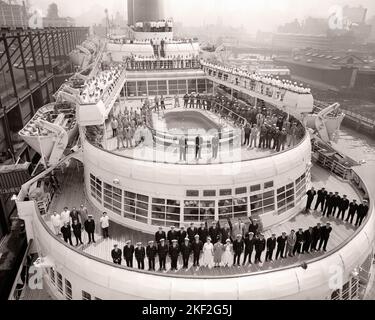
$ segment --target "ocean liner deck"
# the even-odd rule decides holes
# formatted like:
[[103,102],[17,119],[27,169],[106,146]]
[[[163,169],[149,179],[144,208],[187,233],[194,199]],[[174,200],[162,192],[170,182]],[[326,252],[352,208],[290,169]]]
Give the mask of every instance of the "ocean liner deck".
[[[327,249],[328,253],[342,244],[352,236],[356,229],[353,225],[344,222],[338,219],[329,219],[322,217],[320,213],[316,212],[309,214],[301,213],[289,220],[283,222],[269,230],[264,231],[266,238],[270,237],[272,233],[279,234],[300,228],[304,230],[314,226],[318,223],[324,224],[329,221],[332,225],[333,231]],[[97,225],[99,225],[99,221],[101,214],[87,198],[84,193],[82,168],[78,169],[73,165],[64,171],[62,187],[65,193],[56,195],[51,204],[49,211],[52,212],[56,211],[61,212],[65,206],[78,208],[82,203],[87,207],[89,212],[93,214]],[[110,262],[113,262],[110,254],[114,244],[118,244],[121,249],[127,240],[132,240],[133,243],[140,241],[145,244],[150,240],[154,239],[153,235],[133,230],[115,223],[111,223],[110,234],[110,239],[103,239],[100,233],[96,234],[97,243],[95,244],[80,246],[78,249],[97,258]],[[189,271],[180,270],[177,274],[172,271],[168,270],[169,274],[177,275],[210,277],[215,276],[238,275],[269,270],[281,268],[309,261],[322,256],[324,252],[316,252],[303,255],[299,255],[270,263],[269,262],[259,265],[244,266],[240,268],[225,268],[215,269],[201,268],[197,270],[190,265]],[[324,187],[328,190],[334,190],[347,195],[349,199],[354,199],[359,200],[361,197],[353,187],[348,183],[343,182],[335,176],[318,167],[313,167],[312,172],[312,178],[313,184],[317,187]],[[50,216],[48,215],[43,217],[53,231],[50,221]],[[87,235],[85,234],[83,239],[86,244],[88,242]],[[179,261],[179,270],[182,265],[182,261]],[[264,262],[265,251],[261,257]]]

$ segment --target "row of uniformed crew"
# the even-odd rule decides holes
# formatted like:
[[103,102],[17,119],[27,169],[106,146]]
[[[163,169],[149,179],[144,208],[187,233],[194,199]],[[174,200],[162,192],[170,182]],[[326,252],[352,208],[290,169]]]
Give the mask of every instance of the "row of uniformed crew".
[[[299,229],[296,233],[293,229],[288,236],[284,231],[278,238],[274,233],[267,241],[262,233],[247,232],[244,237],[242,233],[237,234],[234,241],[228,238],[223,242],[220,234],[217,236],[215,245],[211,241],[211,237],[207,236],[205,243],[200,240],[199,234],[195,234],[192,242],[188,236],[184,238],[182,244],[177,235],[182,233],[172,228],[169,233],[169,246],[164,237],[158,240],[149,242],[146,248],[139,241],[134,248],[130,240],[126,242],[122,252],[116,244],[111,254],[114,263],[121,265],[123,256],[125,260],[127,267],[133,268],[133,260],[135,256],[139,270],[145,270],[144,261],[147,256],[149,271],[155,271],[155,260],[158,255],[160,271],[166,271],[166,260],[169,255],[170,258],[172,271],[177,271],[177,264],[180,254],[183,261],[183,269],[187,270],[189,267],[189,261],[192,254],[193,256],[193,267],[200,267],[200,261],[204,267],[236,266],[240,266],[241,258],[243,256],[242,264],[252,264],[252,255],[255,250],[255,263],[262,263],[261,257],[264,251],[266,251],[266,261],[273,261],[275,248],[276,250],[275,259],[292,257],[298,254],[302,254],[322,250],[326,251],[332,228],[329,223],[323,226],[319,222],[316,227],[311,227],[307,230]],[[171,237],[171,233],[177,234]],[[251,230],[254,229],[250,224]],[[164,231],[160,232],[165,235]]]
[[[336,218],[339,219],[344,220],[353,224],[354,217],[356,214],[356,219],[355,226],[357,227],[361,226],[363,220],[367,217],[369,209],[368,202],[367,200],[363,200],[362,204],[358,204],[356,198],[351,202],[347,199],[347,195],[340,196],[338,192],[333,193],[327,191],[323,188],[317,191],[317,193],[313,186],[307,193],[306,213],[310,210],[315,197],[317,196],[317,198],[314,209],[316,211],[320,206],[320,210],[323,216],[327,215],[328,219],[331,215],[334,217],[337,210],[337,214]],[[346,220],[345,218],[346,212],[349,208],[348,214]]]

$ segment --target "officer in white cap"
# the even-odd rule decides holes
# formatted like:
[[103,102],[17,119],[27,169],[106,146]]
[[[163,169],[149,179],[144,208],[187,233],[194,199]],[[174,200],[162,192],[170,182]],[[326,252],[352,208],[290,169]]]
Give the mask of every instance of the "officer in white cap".
[[134,252],[135,257],[137,261],[139,271],[140,270],[144,270],[144,261],[146,253],[145,254],[145,249],[142,244],[142,242],[138,242]]
[[115,243],[114,248],[111,253],[111,258],[112,256],[113,262],[114,264],[118,264],[121,265],[122,257],[122,252],[120,248],[119,250],[117,243],[116,245]]
[[180,249],[179,251],[178,242],[177,238],[172,240],[172,245],[169,249],[169,253],[171,260],[171,270],[173,271],[177,271],[177,263],[179,255]]
[[162,239],[160,239],[160,243],[158,246],[158,251],[159,261],[160,271],[166,271],[166,258],[168,254],[168,245],[164,242],[166,242],[164,238]]
[[155,271],[155,258],[157,254],[157,248],[154,241],[149,241],[148,245],[146,249],[146,255],[148,259],[149,271]]
[[200,242],[200,237],[199,235],[195,235],[195,239],[192,244],[193,258],[193,263],[194,267],[199,267],[199,261],[201,252],[203,249],[203,244],[201,240]]
[[182,255],[183,261],[183,267],[187,272],[189,261],[190,256],[192,249],[192,245],[191,245],[189,237],[184,238],[184,242],[181,246],[180,250]]
[[126,262],[127,267],[132,268],[133,266],[133,260],[134,250],[135,250],[133,245],[131,244],[131,240],[127,240],[129,241],[126,241],[126,245],[124,246],[123,251],[124,258]]

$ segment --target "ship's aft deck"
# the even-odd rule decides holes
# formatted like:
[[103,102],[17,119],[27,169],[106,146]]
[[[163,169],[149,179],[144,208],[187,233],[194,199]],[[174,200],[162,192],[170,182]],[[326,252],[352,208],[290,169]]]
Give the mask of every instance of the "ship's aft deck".
[[[133,243],[140,241],[144,244],[153,239],[153,235],[145,234],[111,222],[110,227],[110,239],[104,240],[99,233],[99,219],[101,214],[87,199],[84,193],[83,176],[82,170],[72,166],[64,172],[64,176],[62,184],[62,193],[55,196],[50,207],[49,212],[56,211],[60,213],[65,206],[78,208],[83,203],[93,215],[97,225],[96,244],[87,245],[88,240],[86,232],[83,233],[83,242],[86,244],[77,248],[96,257],[107,261],[112,262],[110,254],[114,244],[118,244],[121,249],[125,245],[125,240],[132,240]],[[178,265],[179,271],[176,273],[170,271],[170,262],[168,258],[167,263],[167,273],[183,275],[208,276],[221,276],[245,274],[279,268],[298,263],[306,262],[324,254],[323,252],[318,252],[301,255],[272,262],[265,262],[265,252],[263,252],[262,258],[263,264],[247,266],[224,268],[216,268],[210,269],[202,267],[198,270],[192,267],[192,259],[190,260],[189,269],[188,271],[181,270],[182,262],[180,257]],[[312,169],[312,179],[313,185],[317,188],[325,187],[328,190],[336,191],[342,194],[347,194],[349,199],[355,199],[359,200],[359,196],[350,184],[341,181],[337,177],[318,167],[314,166]],[[329,219],[321,217],[319,213],[305,214],[301,213],[292,219],[264,232],[266,239],[273,233],[280,235],[283,231],[289,234],[291,229],[303,228],[304,230],[319,223],[326,223]],[[335,219],[330,219],[333,230],[327,248],[328,252],[333,250],[354,234],[355,228],[351,224]],[[43,216],[50,227],[50,215]],[[146,257],[145,265],[147,270],[147,259]],[[254,260],[254,252],[251,260]],[[136,266],[135,260],[133,265]],[[75,240],[73,236],[73,244]]]
[[[228,163],[251,160],[270,156],[278,153],[274,150],[254,148],[249,149],[243,146],[235,149],[221,148],[216,160],[212,158],[211,150],[203,147],[202,154],[202,159],[198,160],[195,159],[195,150],[193,146],[190,146],[187,155],[187,161],[180,161],[178,148],[166,148],[161,145],[156,145],[142,144],[134,148],[123,148],[117,149],[118,145],[117,138],[113,137],[110,123],[107,124],[105,149],[121,156],[147,161],[153,161],[171,164],[196,164],[219,163]],[[167,110],[172,110],[177,112],[186,111],[195,111],[204,113],[208,118],[217,123],[222,123],[223,120],[213,113],[208,111],[204,111],[199,109],[185,109],[182,107],[173,109],[172,105],[166,105]],[[120,101],[116,108],[115,114],[125,110],[125,108],[137,110],[142,106],[139,100]],[[154,122],[162,120],[163,114],[160,110],[160,113],[153,112]],[[179,105],[183,106],[183,100],[181,100]],[[234,124],[229,123],[228,128]],[[260,142],[258,138],[257,144]]]

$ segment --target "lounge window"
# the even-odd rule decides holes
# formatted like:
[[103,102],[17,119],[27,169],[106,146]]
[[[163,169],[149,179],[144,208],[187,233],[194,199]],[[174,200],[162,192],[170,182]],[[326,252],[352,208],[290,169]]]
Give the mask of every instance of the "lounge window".
[[267,181],[264,185],[264,189],[272,188],[274,186],[274,182],[272,181],[268,182]]
[[192,200],[190,201],[185,201],[184,204],[184,221],[187,222],[196,222],[208,220],[214,220],[215,216],[215,202],[213,199],[212,201],[208,200],[200,201],[196,200]]
[[124,217],[130,219],[146,224],[148,223],[148,213],[149,197],[144,195],[134,193],[126,191],[124,193]]
[[181,94],[186,94],[188,92],[187,87],[187,81],[185,80],[178,80],[178,93]]
[[90,188],[92,197],[96,199],[101,205],[102,202],[102,181],[98,178],[91,174],[90,175]]
[[53,268],[51,267],[49,270],[50,279],[53,284],[55,285],[55,280],[56,282],[55,276],[55,272]]
[[197,190],[187,190],[186,192],[186,196],[189,197],[199,197],[199,191]]
[[206,91],[206,84],[205,79],[198,79],[197,86],[198,84],[198,92],[201,93],[207,92]]
[[169,94],[172,95],[179,94],[178,87],[178,81],[176,80],[169,80]]
[[138,97],[139,96],[147,96],[147,85],[145,81],[139,81],[141,82],[137,82]]
[[57,278],[57,286],[58,290],[62,295],[63,293],[63,280],[62,275],[58,272],[56,272]]
[[251,215],[261,215],[270,212],[275,211],[275,192],[276,191],[273,190],[255,195],[250,196],[250,205]]
[[158,93],[157,81],[149,81],[148,84],[148,92],[150,96],[156,96]]
[[247,189],[246,187],[242,187],[240,188],[236,188],[235,190],[235,194],[238,195],[245,194],[247,193]]
[[232,189],[224,189],[220,190],[220,196],[228,196],[232,195]]
[[180,200],[152,198],[152,225],[161,225],[165,226],[172,225],[179,226],[181,207]]
[[157,81],[158,89],[158,94],[161,95],[166,95],[168,94],[167,89],[167,82],[164,80],[160,81]]
[[216,195],[216,190],[204,190],[203,192],[203,196],[206,197],[215,197]]
[[66,279],[65,280],[65,296],[67,300],[72,300],[72,286],[70,282]]
[[258,185],[254,185],[250,187],[250,192],[256,192],[261,190],[261,186],[259,183]]
[[106,183],[104,183],[104,207],[120,215],[121,215],[122,190],[112,186]]
[[196,79],[189,79],[188,82],[188,91],[189,93],[196,92],[197,92],[197,84]]
[[247,205],[248,201],[247,197],[242,197],[244,198],[236,198],[220,200],[218,204],[219,215],[219,219],[232,219],[236,218],[247,217],[248,215]]
[[127,82],[126,84],[126,88],[127,96],[129,97],[133,97],[137,95],[136,88],[136,82]]
[[82,300],[91,300],[91,294],[87,293],[86,291],[82,291]]
[[283,213],[288,210],[293,208],[295,205],[294,187],[294,183],[291,183],[284,187],[282,187],[277,189],[277,202],[278,212],[279,214]]
[[306,174],[303,174],[302,176],[295,181],[296,197],[296,203],[298,203],[302,198],[305,195],[306,191],[306,185],[307,183]]

